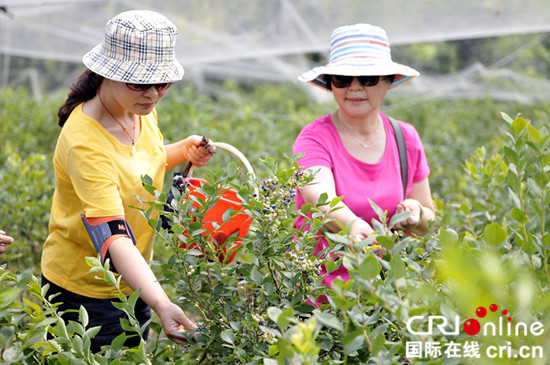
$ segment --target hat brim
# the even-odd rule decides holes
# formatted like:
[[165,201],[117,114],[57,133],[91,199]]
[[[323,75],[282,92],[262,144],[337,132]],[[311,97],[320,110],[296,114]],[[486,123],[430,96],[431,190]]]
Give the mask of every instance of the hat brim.
[[107,57],[100,52],[101,45],[97,45],[83,57],[82,61],[86,67],[97,74],[114,81],[142,84],[167,83],[181,80],[184,74],[184,70],[180,63],[175,59],[171,62],[165,63],[156,63],[126,62]]
[[415,77],[419,76],[419,72],[412,68],[398,63],[372,59],[373,60],[362,60],[361,62],[353,63],[347,63],[343,62],[330,64],[324,66],[316,67],[299,76],[298,79],[303,82],[308,82],[327,91],[331,91],[327,86],[324,76],[328,74],[333,75],[358,76],[375,76],[396,75],[389,89],[405,84]]

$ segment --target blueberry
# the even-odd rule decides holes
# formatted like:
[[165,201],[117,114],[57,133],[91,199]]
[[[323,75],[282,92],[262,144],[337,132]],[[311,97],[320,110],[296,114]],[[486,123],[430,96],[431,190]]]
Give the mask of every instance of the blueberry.
[[320,270],[316,270],[315,273],[316,275],[320,275],[321,271],[320,273]]

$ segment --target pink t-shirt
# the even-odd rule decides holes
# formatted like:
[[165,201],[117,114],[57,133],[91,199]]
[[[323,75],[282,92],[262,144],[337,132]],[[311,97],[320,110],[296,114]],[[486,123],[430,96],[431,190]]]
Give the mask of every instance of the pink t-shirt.
[[[315,166],[324,166],[332,170],[334,177],[337,196],[343,196],[343,202],[359,217],[369,223],[378,217],[369,203],[369,198],[391,217],[395,212],[397,204],[404,200],[399,157],[394,131],[388,119],[384,114],[380,112],[386,133],[386,148],[380,162],[373,164],[368,164],[357,159],[350,154],[343,144],[329,114],[322,117],[305,126],[299,134],[293,145],[293,153],[306,153],[299,161],[300,166],[307,168]],[[421,140],[415,128],[410,124],[399,121],[403,131],[407,150],[408,170],[407,195],[411,191],[413,183],[417,183],[428,177],[430,171]],[[339,275],[344,280],[349,280],[349,275],[342,264],[339,269],[324,277],[323,282],[330,287],[330,283]],[[321,236],[315,251],[315,255],[328,245],[325,238]],[[295,222],[295,228],[301,228],[305,222],[304,217],[298,217]],[[305,202],[299,193],[296,197],[296,202],[298,210]]]

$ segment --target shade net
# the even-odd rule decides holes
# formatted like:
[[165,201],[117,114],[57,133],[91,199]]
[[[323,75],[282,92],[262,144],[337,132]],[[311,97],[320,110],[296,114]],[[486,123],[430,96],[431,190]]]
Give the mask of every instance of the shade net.
[[[273,82],[290,81],[302,86],[295,78],[310,68],[326,63],[331,31],[337,26],[361,22],[379,25],[387,31],[394,53],[401,46],[437,42],[517,35],[532,35],[529,41],[481,63],[474,62],[463,69],[443,74],[423,71],[428,68],[421,64],[409,65],[421,71],[422,76],[395,90],[394,95],[409,93],[427,98],[438,97],[488,97],[529,102],[550,96],[550,85],[546,78],[528,77],[519,70],[513,71],[506,67],[530,48],[542,42],[550,30],[550,0],[463,0],[459,1],[437,0],[337,0],[189,0],[183,1],[161,0],[150,1],[146,0],[0,0],[0,86],[29,85],[37,97],[46,92],[66,88],[82,70],[81,56],[101,41],[106,22],[119,12],[134,9],[146,9],[161,12],[177,25],[180,32],[176,54],[186,71],[184,81],[194,83],[208,92],[212,81],[234,78],[243,82]],[[46,66],[36,66],[37,62],[21,63],[20,59],[47,60]],[[308,87],[313,96],[323,100],[327,93]],[[66,66],[56,68],[57,62]]]

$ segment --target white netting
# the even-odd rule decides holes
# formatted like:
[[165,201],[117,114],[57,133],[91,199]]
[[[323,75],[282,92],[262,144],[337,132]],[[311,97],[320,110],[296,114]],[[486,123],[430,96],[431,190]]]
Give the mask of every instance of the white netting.
[[[379,25],[386,29],[392,46],[438,41],[533,33],[534,44],[544,38],[539,35],[550,31],[550,0],[463,0],[459,1],[437,0],[225,0],[70,0],[0,0],[0,86],[28,83],[37,97],[48,88],[66,88],[81,70],[81,56],[101,40],[105,24],[115,14],[128,9],[148,9],[161,12],[176,24],[180,31],[177,50],[178,58],[186,70],[186,80],[207,89],[209,80],[229,77],[255,82],[295,81],[297,76],[311,67],[325,62],[331,30],[340,25],[366,22]],[[521,55],[520,51],[496,56],[491,64],[477,65],[450,75],[423,75],[404,87],[396,89],[395,94],[410,92],[425,93],[424,97],[487,96],[532,101],[542,97],[547,98],[550,90],[547,80],[532,80],[502,68],[512,59]],[[61,69],[54,67],[37,69],[31,66],[22,68],[13,61],[15,57],[56,61],[74,64],[74,71],[58,75]],[[323,56],[316,62],[304,56],[318,53]],[[416,68],[422,71],[422,65],[409,65]],[[51,73],[48,84],[42,81]]]

